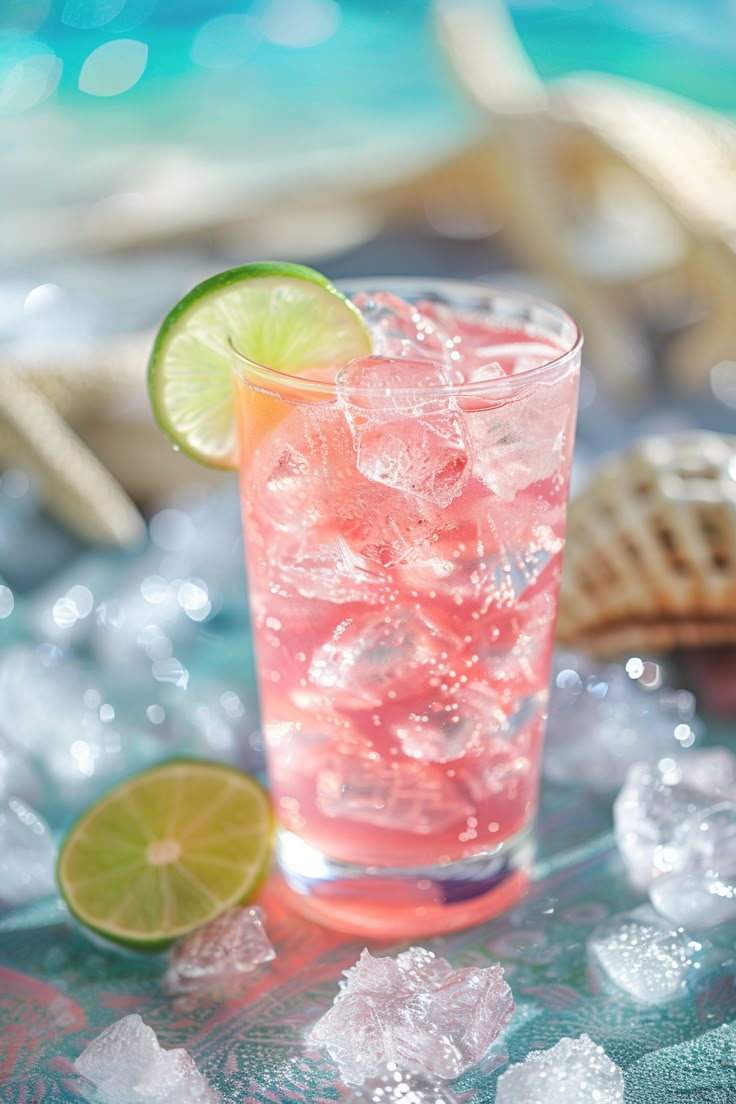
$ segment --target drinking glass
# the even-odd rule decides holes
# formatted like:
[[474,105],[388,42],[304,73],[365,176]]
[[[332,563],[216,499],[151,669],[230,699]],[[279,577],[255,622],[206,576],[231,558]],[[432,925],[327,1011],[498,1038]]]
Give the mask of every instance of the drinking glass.
[[[243,522],[261,707],[272,796],[278,824],[276,852],[286,892],[301,911],[331,927],[392,939],[452,930],[486,919],[512,904],[525,889],[530,867],[548,683],[562,557],[582,339],[577,326],[563,311],[534,297],[463,282],[390,278],[349,286],[391,363],[367,359],[341,369],[336,380],[297,378],[259,365],[233,350]],[[438,323],[413,332],[410,308],[392,317],[378,288],[399,296]]]

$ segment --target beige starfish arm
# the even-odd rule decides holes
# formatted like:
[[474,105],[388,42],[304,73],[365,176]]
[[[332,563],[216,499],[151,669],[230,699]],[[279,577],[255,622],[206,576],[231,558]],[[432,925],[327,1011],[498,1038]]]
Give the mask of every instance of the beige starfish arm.
[[712,368],[723,361],[736,362],[736,310],[733,305],[736,294],[736,254],[725,242],[705,241],[697,244],[693,250],[689,273],[692,283],[701,293],[708,306],[707,312],[701,320],[685,328],[671,343],[666,355],[666,364],[668,375],[681,392],[690,392],[707,387]]
[[553,90],[553,108],[562,120],[587,128],[592,136],[636,176],[641,187],[652,193],[673,218],[687,242],[687,257],[680,269],[703,310],[703,320],[686,328],[663,354],[666,372],[680,391],[692,391],[706,386],[711,368],[721,360],[736,360],[736,317],[733,306],[736,291],[736,126],[732,120],[672,95],[630,82],[591,74],[567,79]]
[[49,510],[81,538],[101,545],[123,547],[135,544],[145,536],[145,525],[136,507],[123,490],[47,400],[6,367],[0,374],[0,468],[7,465],[20,466],[36,480]]
[[0,372],[7,368],[46,398],[59,413],[70,418],[76,424],[88,415],[113,410],[120,406],[147,409],[146,380],[147,361],[153,342],[153,333],[143,332],[78,346],[56,348],[40,353],[6,352],[0,361]]
[[548,101],[546,87],[537,74],[516,33],[505,6],[498,0],[434,0],[432,11],[438,39],[464,89],[483,110],[493,116],[544,111]]
[[682,98],[633,81],[594,74],[583,74],[558,81],[551,90],[553,111],[562,120],[585,126],[640,178],[643,184],[654,189],[664,204],[698,237],[736,242],[736,126],[732,120]]
[[501,3],[479,3],[475,0],[435,0],[434,9],[439,38],[459,83],[469,98],[483,109],[491,128],[486,153],[478,162],[487,182],[488,203],[501,212],[507,237],[520,259],[547,279],[575,315],[584,332],[589,358],[609,391],[625,401],[639,400],[647,389],[648,363],[646,351],[606,294],[579,270],[572,252],[547,153],[554,145],[555,121],[548,112],[548,95],[527,57]]
[[570,248],[563,219],[557,207],[552,187],[546,187],[543,179],[545,168],[538,155],[534,129],[543,126],[542,120],[529,120],[523,131],[514,132],[515,124],[509,119],[499,126],[505,133],[504,141],[489,152],[486,164],[489,186],[503,210],[506,232],[517,255],[529,269],[543,276],[554,290],[556,295],[575,317],[585,336],[586,358],[607,391],[625,404],[636,404],[646,396],[650,386],[650,368],[648,351],[610,295],[579,268]]

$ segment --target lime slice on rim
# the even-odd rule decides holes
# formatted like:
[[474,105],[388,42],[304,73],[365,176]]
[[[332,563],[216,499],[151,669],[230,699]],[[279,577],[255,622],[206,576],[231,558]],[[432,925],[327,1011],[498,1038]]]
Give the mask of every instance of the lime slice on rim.
[[168,314],[157,335],[149,363],[149,390],[153,409],[160,426],[178,448],[203,464],[228,469],[237,467],[230,342],[243,355],[261,365],[304,378],[330,367],[339,368],[350,360],[371,352],[370,337],[358,310],[321,274],[304,266],[282,262],[257,262],[226,271],[199,284]]
[[251,896],[265,875],[272,847],[273,819],[267,794],[252,777],[224,765],[200,761],[171,761],[126,780],[92,805],[73,826],[62,845],[57,868],[58,886],[72,914],[87,927],[115,942],[145,950],[158,950]]

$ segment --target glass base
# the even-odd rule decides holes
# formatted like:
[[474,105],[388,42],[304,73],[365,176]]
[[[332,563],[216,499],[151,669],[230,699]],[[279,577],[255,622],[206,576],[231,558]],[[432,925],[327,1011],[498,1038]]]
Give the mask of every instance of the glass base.
[[403,868],[368,867],[334,861],[289,832],[280,829],[277,835],[276,853],[290,903],[302,914],[328,927],[349,933],[391,940],[444,933],[468,927],[493,917],[513,905],[525,890],[534,853],[532,824],[491,850],[445,865]]

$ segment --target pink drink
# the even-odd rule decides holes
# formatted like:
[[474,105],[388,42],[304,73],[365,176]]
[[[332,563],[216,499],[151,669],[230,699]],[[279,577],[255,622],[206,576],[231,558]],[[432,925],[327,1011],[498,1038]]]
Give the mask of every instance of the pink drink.
[[534,817],[574,431],[579,355],[578,330],[560,311],[521,297],[503,297],[464,285],[443,284],[439,291],[464,303],[461,307],[419,299],[415,308],[380,293],[355,297],[373,332],[375,356],[341,368],[331,382],[268,380],[269,371],[240,363],[236,377],[243,460],[241,476],[250,590],[272,793],[281,828],[278,856],[287,881],[304,910],[340,928],[394,936],[448,930],[483,918],[506,906],[522,890],[530,856],[529,827]]

